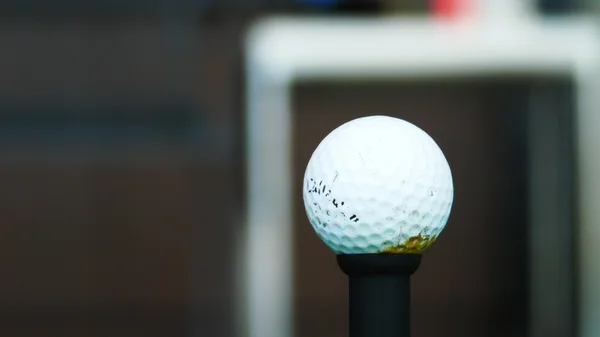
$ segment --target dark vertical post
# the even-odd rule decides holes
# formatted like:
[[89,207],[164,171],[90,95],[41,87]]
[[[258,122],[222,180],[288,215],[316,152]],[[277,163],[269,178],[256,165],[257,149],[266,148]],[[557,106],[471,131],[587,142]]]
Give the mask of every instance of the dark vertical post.
[[410,337],[410,277],[420,265],[421,255],[415,254],[349,254],[347,255],[338,255],[337,260],[340,267],[345,274],[349,276],[349,329],[350,337]]

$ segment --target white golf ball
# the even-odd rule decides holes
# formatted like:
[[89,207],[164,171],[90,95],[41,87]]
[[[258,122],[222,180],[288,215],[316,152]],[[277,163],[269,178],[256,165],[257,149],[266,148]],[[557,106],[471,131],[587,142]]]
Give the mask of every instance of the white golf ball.
[[356,119],[339,126],[323,139],[312,155],[305,172],[303,184],[303,197],[308,219],[319,237],[337,254],[398,253],[422,253],[438,236],[447,223],[453,200],[453,184],[450,168],[440,148],[429,135],[415,125],[400,119],[384,116],[370,116]]

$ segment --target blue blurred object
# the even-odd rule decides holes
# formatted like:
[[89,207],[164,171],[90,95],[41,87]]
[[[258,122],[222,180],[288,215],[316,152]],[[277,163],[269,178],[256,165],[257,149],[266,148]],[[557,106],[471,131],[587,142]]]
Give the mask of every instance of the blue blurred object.
[[124,104],[69,105],[13,104],[0,102],[1,111],[0,116],[0,144],[11,144],[11,146],[32,146],[36,148],[69,150],[77,148],[121,150],[125,147],[144,147],[170,144],[182,146],[202,146],[210,143],[211,127],[192,106],[175,102],[152,106]]
[[331,7],[336,5],[338,4],[343,0],[300,0],[302,3],[313,6],[318,7]]

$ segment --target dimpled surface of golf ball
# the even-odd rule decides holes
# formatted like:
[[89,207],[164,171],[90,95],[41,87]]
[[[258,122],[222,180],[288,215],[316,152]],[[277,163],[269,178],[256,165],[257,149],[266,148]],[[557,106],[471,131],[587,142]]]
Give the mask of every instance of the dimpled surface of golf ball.
[[306,169],[303,181],[303,198],[308,219],[319,237],[337,254],[400,253],[419,254],[435,241],[447,222],[453,202],[453,183],[450,169],[444,154],[432,138],[417,126],[401,119],[384,116],[369,116],[350,121],[338,127],[323,139],[312,155]]

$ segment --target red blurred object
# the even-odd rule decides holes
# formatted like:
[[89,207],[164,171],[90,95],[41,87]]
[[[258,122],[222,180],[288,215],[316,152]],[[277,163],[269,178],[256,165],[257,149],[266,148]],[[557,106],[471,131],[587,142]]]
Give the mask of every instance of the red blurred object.
[[436,17],[449,18],[455,18],[461,15],[465,12],[466,5],[464,0],[430,0],[430,11],[432,15]]

